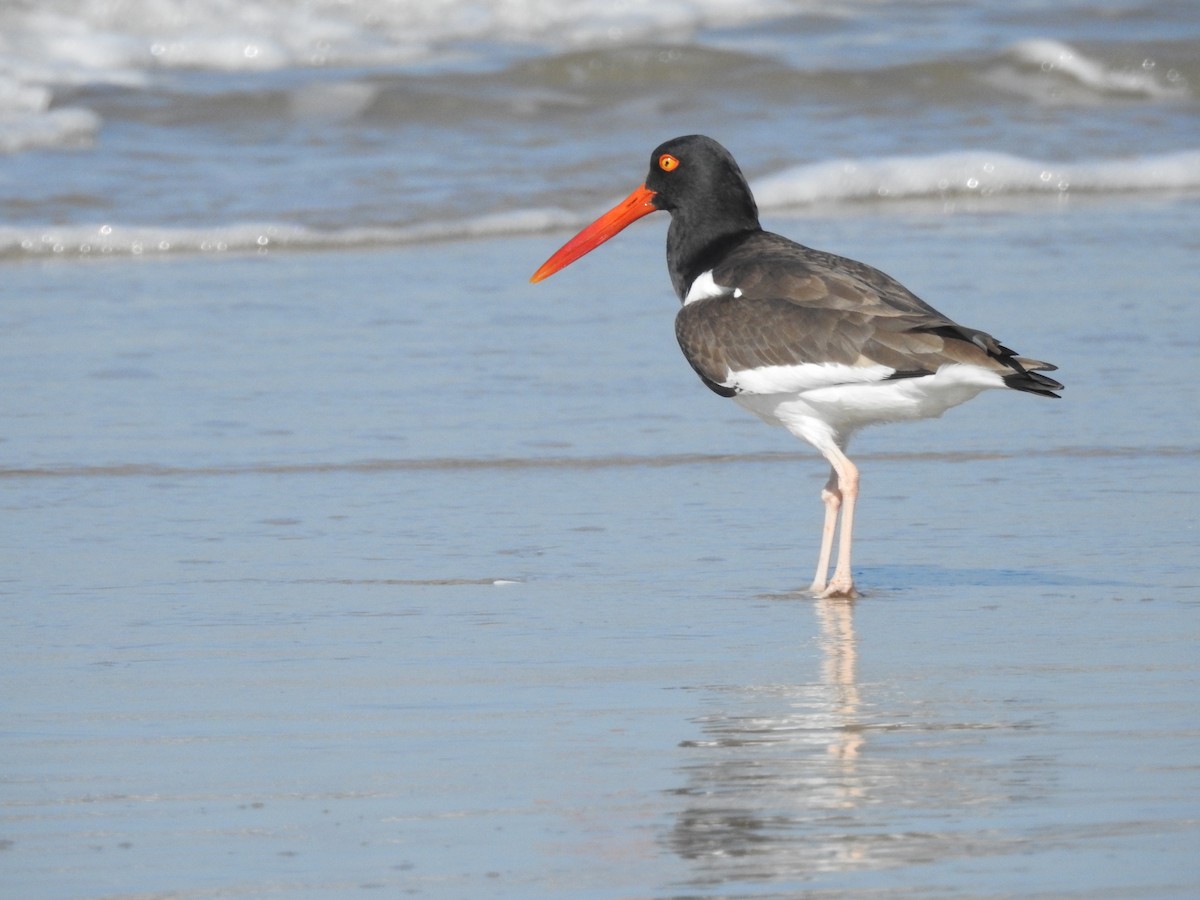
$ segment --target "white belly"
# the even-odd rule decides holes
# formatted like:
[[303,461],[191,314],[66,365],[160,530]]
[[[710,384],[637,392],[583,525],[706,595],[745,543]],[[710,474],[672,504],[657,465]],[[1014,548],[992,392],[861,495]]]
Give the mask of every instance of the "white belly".
[[871,424],[939,417],[947,410],[971,399],[986,389],[1005,387],[1000,375],[985,368],[968,365],[948,365],[932,375],[886,381],[829,385],[785,393],[741,393],[733,397],[738,403],[771,424],[782,425],[798,436],[819,446],[823,439],[831,438],[841,445],[855,430]]

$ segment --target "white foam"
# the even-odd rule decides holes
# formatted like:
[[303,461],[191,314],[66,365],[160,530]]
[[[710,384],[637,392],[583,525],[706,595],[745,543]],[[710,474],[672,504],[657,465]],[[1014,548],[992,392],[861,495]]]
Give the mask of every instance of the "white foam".
[[1043,162],[999,152],[966,151],[920,156],[888,157],[831,161],[794,167],[755,182],[754,189],[760,207],[774,208],[834,202],[932,197],[1052,194],[1072,192],[1111,192],[1188,190],[1200,188],[1200,149],[1121,160]]
[[89,110],[74,108],[61,108],[44,112],[0,112],[0,153],[10,153],[32,149],[85,146],[91,143],[100,127],[101,118]]
[[75,69],[118,69],[177,66],[232,70],[330,64],[405,63],[438,46],[482,40],[539,43],[562,46],[619,42],[648,37],[687,36],[700,28],[747,21],[796,12],[796,0],[658,0],[653,4],[613,3],[609,0],[511,0],[485,4],[472,0],[423,0],[419,3],[390,0],[306,0],[122,0],[41,0],[0,12],[0,49],[5,55]]
[[1018,43],[1009,48],[1006,55],[1021,64],[1032,67],[1043,73],[1060,75],[1098,93],[1165,99],[1181,98],[1188,95],[1187,86],[1177,74],[1165,73],[1162,77],[1167,79],[1165,84],[1151,61],[1146,61],[1142,69],[1130,70],[1113,69],[1060,41],[1048,39],[1032,39]]
[[464,219],[405,226],[360,227],[325,231],[278,223],[242,223],[203,229],[112,224],[32,227],[0,226],[0,259],[49,256],[66,259],[113,257],[150,257],[184,254],[261,254],[283,250],[331,250],[357,247],[396,246],[425,242],[525,234],[578,227],[587,219],[558,208],[519,210]]
[[[98,128],[98,118],[86,123],[77,112],[59,117],[48,112],[53,91],[59,87],[99,84],[144,85],[157,69],[185,68],[221,71],[254,71],[326,65],[395,66],[426,60],[447,46],[484,42],[537,43],[553,47],[573,47],[644,39],[688,38],[701,27],[748,21],[795,11],[795,0],[663,0],[650,4],[614,4],[608,0],[507,0],[501,3],[480,3],[475,0],[424,0],[415,3],[384,0],[161,0],[39,0],[35,3],[0,4],[0,152],[79,143]],[[18,120],[5,116],[16,108],[24,114]],[[326,98],[314,97],[316,105],[327,108]]]
[[90,142],[99,127],[99,117],[87,110],[67,107],[51,110],[52,93],[47,87],[25,84],[13,78],[0,75],[0,153],[56,146],[76,146]]

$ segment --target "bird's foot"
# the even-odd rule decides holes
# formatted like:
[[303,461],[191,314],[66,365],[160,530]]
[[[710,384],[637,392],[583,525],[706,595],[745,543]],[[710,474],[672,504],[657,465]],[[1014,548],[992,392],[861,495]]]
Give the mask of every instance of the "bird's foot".
[[844,599],[848,600],[857,599],[860,595],[852,583],[848,581],[843,583],[835,579],[829,584],[819,589],[814,584],[813,593],[820,599]]

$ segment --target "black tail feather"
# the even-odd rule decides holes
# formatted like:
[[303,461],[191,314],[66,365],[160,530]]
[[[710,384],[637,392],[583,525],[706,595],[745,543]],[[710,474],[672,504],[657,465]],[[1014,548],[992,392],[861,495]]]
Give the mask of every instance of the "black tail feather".
[[1056,391],[1064,389],[1064,385],[1055,380],[1037,372],[1022,370],[1003,377],[1005,385],[1014,389],[1033,393],[1045,396],[1059,398],[1060,396]]

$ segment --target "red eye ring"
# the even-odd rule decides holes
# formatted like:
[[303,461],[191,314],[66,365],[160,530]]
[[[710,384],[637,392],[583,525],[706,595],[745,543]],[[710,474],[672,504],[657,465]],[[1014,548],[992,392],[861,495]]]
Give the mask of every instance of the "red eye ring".
[[678,158],[668,153],[664,153],[659,157],[658,162],[659,168],[665,172],[673,171],[681,165]]

